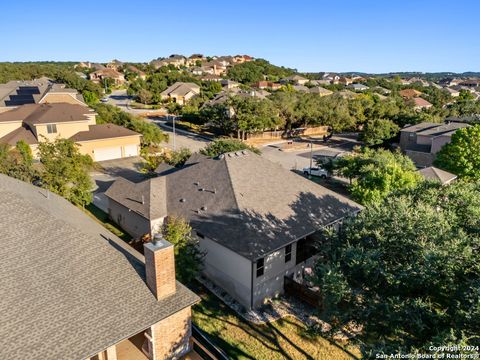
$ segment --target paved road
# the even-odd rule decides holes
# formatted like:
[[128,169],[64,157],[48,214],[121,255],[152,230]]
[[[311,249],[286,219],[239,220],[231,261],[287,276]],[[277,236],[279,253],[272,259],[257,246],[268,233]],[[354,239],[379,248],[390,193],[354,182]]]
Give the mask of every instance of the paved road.
[[[188,148],[193,152],[197,152],[208,144],[212,140],[208,138],[191,132],[176,128],[175,131],[175,147],[177,150],[181,148]],[[174,142],[173,129],[171,125],[163,118],[147,118],[147,120],[156,123],[163,131],[169,135],[169,140],[167,144],[164,145],[168,148],[173,149]]]
[[[176,129],[175,134],[175,149],[188,148],[193,152],[197,152],[211,140],[190,132],[179,129]],[[138,115],[151,112],[151,110],[132,109],[128,106],[130,102],[130,98],[127,94],[126,90],[114,90],[108,97],[108,104],[116,106],[127,112]],[[166,119],[157,117],[150,117],[145,120],[156,123],[161,129],[169,135],[169,142],[165,145],[167,148],[174,149],[173,130],[170,124],[167,124]]]
[[[280,145],[267,145],[261,149],[263,156],[268,159],[281,165],[288,170],[301,170],[305,167],[310,167],[310,151],[309,144],[305,142],[305,148],[294,151],[280,151]],[[331,143],[328,143],[320,148],[313,151],[313,165],[315,165],[315,159],[320,156],[325,156],[334,157],[335,155],[351,151],[358,142],[354,140],[337,137],[334,136]]]

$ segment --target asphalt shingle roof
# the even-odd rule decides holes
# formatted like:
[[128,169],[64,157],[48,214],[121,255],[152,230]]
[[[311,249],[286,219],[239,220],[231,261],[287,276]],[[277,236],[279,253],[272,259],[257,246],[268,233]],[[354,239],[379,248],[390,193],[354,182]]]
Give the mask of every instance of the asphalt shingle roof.
[[88,358],[128,337],[143,331],[153,324],[198,301],[198,297],[178,282],[175,294],[158,302],[145,283],[144,257],[139,254],[80,210],[62,198],[26,183],[0,175],[0,289],[0,312],[2,316],[0,324],[0,359],[26,359],[48,360]]
[[113,124],[99,124],[95,125],[90,125],[88,131],[82,131],[77,133],[70,138],[74,141],[88,141],[113,138],[132,136],[140,136],[141,134],[126,128]]
[[[166,197],[166,213],[186,218],[194,229],[245,257],[254,260],[267,254],[317,230],[322,227],[361,209],[360,205],[340,195],[287,170],[276,164],[248,151],[226,154],[221,158],[209,158],[195,153],[187,162],[183,168],[145,182],[151,184],[148,188],[143,184],[129,184],[122,180],[117,180],[105,194],[128,208],[133,203],[128,198],[135,192],[134,187],[139,190],[162,191],[162,187],[152,185],[166,181],[163,196],[159,196],[155,199],[161,202],[161,209]],[[143,198],[151,198],[147,191]],[[154,206],[154,201],[150,201],[150,207]],[[115,192],[115,197],[110,196]]]
[[432,166],[431,167],[427,167],[420,170],[419,171],[420,174],[426,179],[440,182],[442,184],[447,184],[456,179],[457,177],[456,175]]

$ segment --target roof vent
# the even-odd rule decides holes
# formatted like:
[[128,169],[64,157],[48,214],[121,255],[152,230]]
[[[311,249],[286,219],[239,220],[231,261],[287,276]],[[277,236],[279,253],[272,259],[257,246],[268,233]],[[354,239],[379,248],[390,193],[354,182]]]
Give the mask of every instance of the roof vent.
[[207,207],[206,206],[202,206],[201,209],[203,211],[207,211]]
[[239,157],[238,156],[240,155],[239,152],[235,152],[235,156]]
[[229,156],[227,157],[232,157],[232,154],[230,153],[226,154]]
[[199,182],[194,182],[194,185],[199,186]]
[[224,154],[220,154],[218,157],[219,159],[223,159],[225,155]]
[[205,189],[204,188],[200,188],[199,191],[205,191]]
[[186,199],[185,198],[181,198],[180,201],[182,203],[186,202]]
[[242,150],[242,153],[243,155],[247,155],[247,151],[246,150]]

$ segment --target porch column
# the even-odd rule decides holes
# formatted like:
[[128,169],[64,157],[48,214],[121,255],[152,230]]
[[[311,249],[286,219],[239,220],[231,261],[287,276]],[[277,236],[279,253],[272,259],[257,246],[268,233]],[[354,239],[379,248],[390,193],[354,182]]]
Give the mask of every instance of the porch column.
[[114,345],[108,348],[107,347],[106,354],[106,360],[117,360],[116,346]]

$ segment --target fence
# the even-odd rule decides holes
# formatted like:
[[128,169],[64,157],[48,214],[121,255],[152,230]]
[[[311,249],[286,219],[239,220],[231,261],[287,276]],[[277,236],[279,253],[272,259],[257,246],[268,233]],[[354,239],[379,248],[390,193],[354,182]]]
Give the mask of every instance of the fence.
[[308,304],[319,309],[323,309],[323,299],[321,293],[310,289],[305,285],[297,282],[293,279],[285,275],[284,280],[284,289],[286,294],[294,297],[298,298]]
[[282,130],[265,131],[257,133],[246,134],[247,139],[279,139],[287,137],[307,136],[312,135],[325,135],[329,133],[329,126],[316,126],[318,127],[301,128],[293,129],[286,132]]
[[192,323],[192,329],[193,347],[195,351],[199,355],[205,360],[229,360],[228,356],[219,348],[209,340],[205,334],[196,326]]

